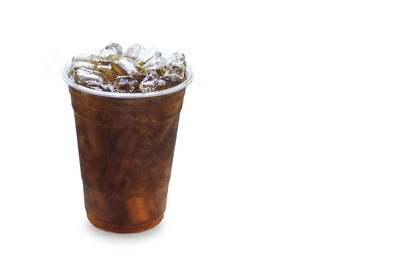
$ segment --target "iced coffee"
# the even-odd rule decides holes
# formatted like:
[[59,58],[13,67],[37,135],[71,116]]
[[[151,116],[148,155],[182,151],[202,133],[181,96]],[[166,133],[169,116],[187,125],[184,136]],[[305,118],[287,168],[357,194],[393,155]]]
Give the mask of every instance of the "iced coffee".
[[104,230],[121,233],[141,232],[153,227],[163,220],[166,202],[180,112],[186,88],[193,77],[182,53],[177,52],[167,55],[160,52],[155,48],[147,49],[137,43],[124,50],[120,45],[113,43],[96,52],[74,57],[66,68],[64,77],[68,84],[74,110],[82,180],[83,181],[85,205],[88,218],[93,225]]

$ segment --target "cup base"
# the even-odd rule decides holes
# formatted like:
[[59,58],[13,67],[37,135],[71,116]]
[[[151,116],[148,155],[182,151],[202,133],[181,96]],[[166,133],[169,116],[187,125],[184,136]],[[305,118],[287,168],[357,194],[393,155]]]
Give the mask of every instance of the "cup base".
[[88,215],[87,214],[88,219],[92,225],[102,230],[115,233],[127,234],[128,233],[139,233],[151,229],[159,224],[162,220],[164,216],[163,214],[160,218],[159,218],[149,223],[131,226],[120,226],[105,224],[101,222],[97,221]]

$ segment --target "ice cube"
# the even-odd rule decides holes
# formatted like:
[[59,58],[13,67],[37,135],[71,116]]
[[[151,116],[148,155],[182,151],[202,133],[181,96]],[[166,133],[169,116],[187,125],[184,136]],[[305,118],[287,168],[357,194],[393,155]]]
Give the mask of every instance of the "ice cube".
[[179,76],[175,75],[164,75],[161,79],[165,81],[168,87],[172,87],[178,85],[182,80]]
[[183,64],[186,68],[186,63],[185,56],[184,54],[177,51],[176,52],[175,51],[171,57],[171,59],[174,59],[183,63]]
[[140,90],[143,92],[149,92],[157,90],[166,85],[166,82],[159,77],[155,71],[152,71],[144,78],[140,85]]
[[185,78],[185,74],[186,68],[182,61],[176,60],[170,60],[167,64],[165,72],[165,76],[175,76],[182,80]]
[[126,76],[126,74],[127,74],[131,75],[135,73],[138,73],[139,71],[140,66],[131,58],[127,57],[122,57],[116,64],[121,68],[120,72],[124,72]]
[[91,69],[95,69],[96,65],[95,58],[91,57],[79,57],[79,56],[73,58],[71,64],[71,68],[75,70],[81,68]]
[[168,76],[173,79],[179,78],[181,80],[185,79],[186,65],[185,57],[183,53],[175,52],[174,52],[172,56],[167,59],[167,64],[165,70],[165,76]]
[[82,68],[78,69],[74,72],[74,80],[81,85],[96,89],[98,89],[106,91],[114,91],[112,84],[105,75],[98,71],[89,69]]
[[157,71],[158,74],[161,75],[164,73],[165,69],[164,69],[166,65],[167,61],[164,57],[160,56],[154,56],[142,66],[142,69],[144,73],[148,73],[152,71]]
[[127,48],[125,55],[131,58],[136,61],[138,61],[146,52],[147,50],[141,45],[136,43]]
[[113,43],[111,43],[101,50],[99,57],[101,59],[114,60],[118,60],[122,55],[122,48],[119,44]]
[[127,92],[132,93],[137,92],[141,92],[139,88],[139,82],[135,79],[130,76],[120,76],[118,77],[117,77],[114,84],[115,88],[118,92]]
[[150,60],[154,58],[161,57],[161,53],[155,48],[151,48],[144,53],[138,58],[138,62],[141,66],[148,62]]
[[119,76],[124,76],[129,74],[116,63],[118,62],[113,62],[112,64],[111,62],[112,71],[118,75]]
[[97,70],[105,75],[110,81],[114,81],[117,76],[117,75],[112,69],[112,67],[110,63],[98,62],[96,69]]
[[139,84],[140,83],[144,80],[143,79],[148,75],[144,73],[136,73],[132,75],[133,78],[137,80],[138,80]]

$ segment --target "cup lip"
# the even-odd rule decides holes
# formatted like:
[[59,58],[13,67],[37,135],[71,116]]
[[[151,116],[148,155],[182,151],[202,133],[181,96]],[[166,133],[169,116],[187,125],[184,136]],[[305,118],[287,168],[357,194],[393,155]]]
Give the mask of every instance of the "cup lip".
[[[166,89],[158,91],[142,93],[127,93],[109,92],[98,90],[93,89],[79,84],[69,78],[68,75],[72,61],[69,61],[65,66],[62,72],[62,77],[65,82],[71,87],[77,90],[94,95],[106,97],[117,98],[140,98],[153,97],[160,96],[173,93],[183,89],[187,87],[191,83],[193,79],[193,73],[191,68],[187,63],[186,72],[186,79],[181,83],[173,87]],[[82,55],[77,55],[80,56]]]

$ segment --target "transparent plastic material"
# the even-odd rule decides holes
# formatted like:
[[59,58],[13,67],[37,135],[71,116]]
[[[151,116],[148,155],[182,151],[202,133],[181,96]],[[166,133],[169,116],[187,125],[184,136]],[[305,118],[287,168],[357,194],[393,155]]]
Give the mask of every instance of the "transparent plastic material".
[[182,83],[174,87],[164,90],[145,93],[114,93],[95,90],[77,84],[68,78],[69,64],[64,68],[63,77],[68,84],[75,116],[81,172],[84,190],[85,207],[89,221],[98,228],[108,231],[120,233],[129,233],[145,231],[155,226],[163,219],[166,206],[167,195],[180,112],[183,102],[186,87],[192,80],[192,72],[187,68],[187,79]]

